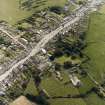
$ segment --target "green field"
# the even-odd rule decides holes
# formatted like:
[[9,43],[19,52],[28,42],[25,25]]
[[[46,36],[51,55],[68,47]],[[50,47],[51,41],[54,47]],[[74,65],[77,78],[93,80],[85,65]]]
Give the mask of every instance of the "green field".
[[96,80],[101,81],[103,76],[105,76],[105,63],[104,65],[105,59],[105,14],[95,13],[91,15],[89,22],[89,28],[87,34],[86,40],[88,44],[88,46],[85,50],[85,53],[89,56],[91,60],[89,62],[89,71],[93,76]]
[[[102,83],[103,80],[104,82],[105,76],[105,63],[104,65],[105,59],[105,15],[103,11],[104,7],[98,12],[94,12],[96,13],[91,14],[89,21],[89,24],[86,38],[87,46],[84,51],[86,55],[87,55],[91,58],[90,59],[87,64],[88,68],[89,68],[88,71],[94,78],[97,81],[101,83]],[[85,100],[87,104],[88,105],[104,105],[105,103],[105,101],[99,97],[94,93],[90,93],[92,94],[89,94],[87,98]],[[89,86],[88,87],[88,88],[92,86],[91,85]],[[86,82],[87,84],[87,81]]]
[[48,7],[57,5],[58,6],[64,6],[66,2],[66,0],[57,0],[59,1],[55,0],[44,0],[44,2],[43,4],[43,0],[40,0],[40,6],[37,2],[36,4],[36,1],[33,3],[34,7],[37,7],[31,10],[24,9],[24,10],[20,8],[19,1],[20,0],[0,0],[0,20],[4,20],[10,23],[11,24],[13,24],[20,20],[21,20],[30,16],[37,10],[40,10]]

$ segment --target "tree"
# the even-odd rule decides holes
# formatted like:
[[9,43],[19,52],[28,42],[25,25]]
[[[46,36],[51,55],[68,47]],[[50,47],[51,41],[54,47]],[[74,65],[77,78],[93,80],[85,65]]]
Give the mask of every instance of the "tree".
[[55,70],[60,70],[61,69],[61,65],[59,63],[55,63]]
[[54,53],[55,58],[56,57],[59,57],[63,55],[63,51],[62,53],[61,49],[56,49]]
[[59,6],[53,6],[49,8],[50,11],[56,13],[56,14],[60,14],[63,13],[63,8]]
[[79,1],[78,4],[81,5],[85,3],[83,1]]
[[72,62],[71,61],[68,61],[64,62],[64,68],[67,69],[71,68],[72,66]]
[[34,82],[37,87],[40,85],[41,81],[41,80],[40,76],[36,75],[38,76],[33,76],[34,78]]

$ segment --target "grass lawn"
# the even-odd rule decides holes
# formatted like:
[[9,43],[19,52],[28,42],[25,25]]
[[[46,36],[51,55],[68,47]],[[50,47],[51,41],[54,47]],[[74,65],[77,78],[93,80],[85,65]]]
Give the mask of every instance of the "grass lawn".
[[79,88],[79,92],[82,94],[86,94],[86,91],[87,93],[90,89],[91,91],[91,88],[95,85],[93,83],[88,76],[81,78],[82,83],[83,85]]
[[64,55],[60,57],[55,59],[55,63],[56,62],[62,65],[65,63],[63,62],[70,61],[74,64],[78,64],[81,63],[81,60],[77,58],[74,60],[71,59],[71,57],[66,57],[68,56]]
[[35,96],[39,94],[38,93],[34,83],[33,79],[30,79],[30,81],[27,86],[27,87],[24,92],[25,95],[30,94]]
[[62,56],[60,57],[55,59],[55,63],[56,62],[63,65],[65,61],[71,61],[71,57]]

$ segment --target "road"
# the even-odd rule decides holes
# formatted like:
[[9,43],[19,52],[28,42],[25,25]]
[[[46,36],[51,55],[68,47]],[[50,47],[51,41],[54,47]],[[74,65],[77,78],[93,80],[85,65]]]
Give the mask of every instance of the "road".
[[[42,40],[41,38],[41,41],[35,46],[36,47],[32,49],[32,50],[27,57],[26,57],[15,64],[7,71],[2,75],[0,77],[0,82],[4,80],[8,75],[10,75],[13,70],[16,70],[14,69],[23,64],[29,59],[33,56],[37,54],[41,49],[42,48],[52,39],[60,32],[64,29],[66,29],[66,28],[71,26],[73,24],[80,20],[87,11],[91,9],[91,7],[95,6],[95,5],[97,1],[98,0],[92,0],[92,2],[90,3],[91,4],[85,7],[79,8],[81,9],[77,11],[79,12],[74,12],[76,13],[74,19],[73,17],[72,20],[67,21],[63,26],[61,24],[61,26],[50,33],[46,35],[45,36]],[[76,14],[79,14],[79,16],[77,15]]]
[[20,42],[14,37],[6,30],[2,27],[0,27],[0,31],[7,35],[9,37],[16,43],[20,45],[26,50],[27,50],[27,47]]

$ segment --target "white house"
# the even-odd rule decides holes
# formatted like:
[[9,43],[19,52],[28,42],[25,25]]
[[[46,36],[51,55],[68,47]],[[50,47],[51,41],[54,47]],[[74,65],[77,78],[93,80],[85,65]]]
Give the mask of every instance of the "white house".
[[74,86],[79,87],[81,85],[81,81],[79,80],[77,76],[73,75],[69,75],[71,81]]

